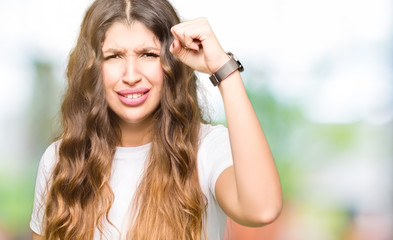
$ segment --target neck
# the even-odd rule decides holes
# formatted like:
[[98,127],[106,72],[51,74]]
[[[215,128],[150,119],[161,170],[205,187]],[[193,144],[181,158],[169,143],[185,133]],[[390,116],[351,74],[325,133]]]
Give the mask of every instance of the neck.
[[121,142],[121,146],[124,147],[134,147],[144,145],[151,142],[152,138],[152,126],[153,128],[151,121],[144,121],[140,123],[124,123],[120,124],[120,128],[122,133]]

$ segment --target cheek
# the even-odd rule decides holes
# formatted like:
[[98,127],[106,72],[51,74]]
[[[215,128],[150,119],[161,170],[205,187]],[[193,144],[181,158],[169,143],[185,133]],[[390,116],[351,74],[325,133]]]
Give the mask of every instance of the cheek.
[[102,67],[102,74],[103,80],[105,87],[108,87],[116,82],[121,76],[121,70],[117,67],[113,65],[105,64]]
[[152,64],[145,68],[145,72],[144,70],[145,75],[150,81],[153,84],[161,86],[163,82],[164,76],[164,72],[162,68],[160,63],[156,63],[158,64]]

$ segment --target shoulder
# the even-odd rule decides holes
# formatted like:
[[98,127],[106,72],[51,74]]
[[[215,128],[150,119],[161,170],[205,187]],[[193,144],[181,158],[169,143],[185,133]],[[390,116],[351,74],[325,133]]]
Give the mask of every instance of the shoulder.
[[43,155],[43,156],[47,156],[55,154],[57,154],[58,150],[59,146],[60,148],[61,140],[57,140],[57,141],[52,142],[46,149]]
[[57,140],[49,145],[46,149],[42,157],[43,159],[47,160],[51,159],[56,158],[57,154],[58,156],[58,151],[61,144],[61,140]]
[[36,192],[42,192],[46,189],[47,183],[48,183],[58,159],[58,149],[60,145],[61,141],[56,141],[49,145],[42,156],[40,161],[38,167],[36,178]]
[[199,153],[206,151],[215,153],[222,152],[230,152],[230,142],[228,128],[223,125],[222,125],[201,124],[200,132],[199,137]]
[[201,124],[200,133],[200,138],[198,154],[198,168],[201,186],[205,193],[209,190],[214,197],[215,194],[215,184],[220,174],[227,168],[233,164],[232,156],[231,151],[228,130],[225,126],[219,125]]
[[54,142],[48,146],[42,156],[38,166],[38,172],[37,170],[35,189],[33,210],[30,223],[30,227],[34,232],[39,234],[42,233],[42,225],[44,213],[45,200],[49,186],[49,180],[54,167],[57,161],[58,149],[60,145],[60,140]]
[[57,140],[48,146],[42,156],[39,165],[39,171],[41,171],[45,174],[43,175],[48,175],[52,170],[54,166],[57,161],[58,157],[58,150],[60,146],[61,142],[61,140]]
[[201,124],[199,137],[200,143],[201,144],[202,144],[207,141],[211,141],[218,138],[224,138],[228,137],[228,130],[224,125],[218,124],[220,125],[205,124]]

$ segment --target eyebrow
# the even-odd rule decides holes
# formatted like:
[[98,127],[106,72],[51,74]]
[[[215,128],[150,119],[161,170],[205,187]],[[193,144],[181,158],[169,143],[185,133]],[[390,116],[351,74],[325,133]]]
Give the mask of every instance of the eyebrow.
[[139,47],[141,48],[136,48],[135,51],[138,52],[144,52],[157,51],[161,51],[161,49],[156,47]]
[[123,53],[127,51],[124,49],[118,48],[120,49],[116,48],[109,48],[105,50],[103,50],[103,53]]
[[[134,49],[134,51],[138,53],[144,52],[157,51],[161,51],[161,49],[156,47],[139,47]],[[123,53],[123,54],[128,51],[127,50],[122,48],[110,48],[103,50],[103,53]]]

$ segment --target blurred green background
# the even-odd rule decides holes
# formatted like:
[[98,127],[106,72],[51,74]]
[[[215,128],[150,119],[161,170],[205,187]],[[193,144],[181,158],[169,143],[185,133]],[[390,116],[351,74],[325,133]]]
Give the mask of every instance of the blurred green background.
[[[241,59],[246,69],[243,76],[251,100],[273,151],[281,178],[285,203],[281,217],[274,225],[261,229],[260,239],[289,240],[393,240],[393,25],[393,2],[386,0],[331,0],[229,1],[225,1],[225,11],[218,11],[224,2],[172,0],[183,20],[202,16],[207,17],[225,49],[232,51]],[[31,213],[36,170],[42,153],[57,133],[59,106],[65,86],[64,74],[69,51],[74,46],[82,16],[91,0],[71,0],[66,2],[55,0],[21,0],[0,2],[0,72],[1,76],[0,103],[0,240],[19,239],[30,239],[29,220]],[[213,122],[224,122],[223,106],[217,89],[213,88],[205,75],[201,75],[201,99],[205,100],[205,109]]]

